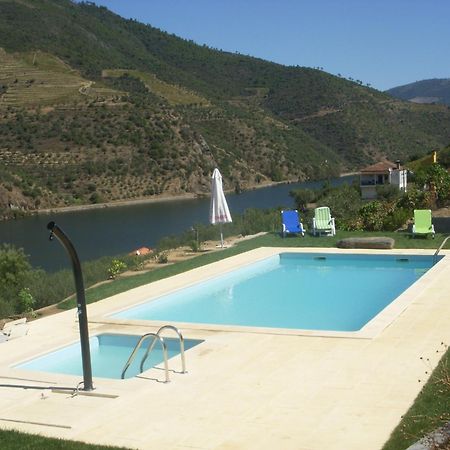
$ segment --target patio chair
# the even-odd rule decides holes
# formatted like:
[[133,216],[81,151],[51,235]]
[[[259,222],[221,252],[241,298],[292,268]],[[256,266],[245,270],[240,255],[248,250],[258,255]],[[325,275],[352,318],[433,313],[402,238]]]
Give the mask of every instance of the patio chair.
[[326,234],[330,234],[332,236],[336,235],[335,222],[335,218],[331,217],[331,213],[329,207],[319,207],[314,210],[313,227],[313,235],[321,235],[322,233]]
[[27,334],[29,328],[26,322],[26,318],[23,318],[6,323],[3,328],[0,332],[0,342],[1,342],[16,338],[23,336]]
[[414,223],[412,229],[412,235],[413,239],[416,235],[428,236],[430,233],[433,239],[435,235],[434,225],[432,223],[432,219],[431,210],[414,210]]
[[303,237],[305,234],[303,225],[299,218],[298,211],[296,210],[281,210],[282,226],[282,233],[283,239],[288,234],[301,234]]

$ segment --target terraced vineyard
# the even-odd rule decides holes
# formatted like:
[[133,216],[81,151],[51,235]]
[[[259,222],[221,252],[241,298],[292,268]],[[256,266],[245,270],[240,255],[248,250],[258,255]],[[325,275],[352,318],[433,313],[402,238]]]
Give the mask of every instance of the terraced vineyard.
[[0,107],[12,106],[17,107],[43,106],[71,102],[86,102],[84,96],[102,100],[118,98],[121,93],[106,87],[96,87],[93,82],[85,79],[76,71],[72,69],[58,58],[39,51],[25,54],[9,54],[0,48],[0,83],[3,87],[0,93]]
[[102,71],[102,77],[107,78],[117,78],[125,75],[129,75],[142,81],[149,91],[167,100],[172,105],[193,105],[195,104],[205,106],[210,104],[208,100],[180,86],[167,83],[159,79],[153,74],[135,70],[117,69],[107,69]]
[[449,145],[450,139],[450,111],[445,105],[415,105],[397,100],[383,93],[320,70],[303,67],[288,67],[259,59],[200,46],[133,20],[126,20],[93,3],[68,0],[0,0],[0,56],[0,217],[11,216],[12,211],[145,197],[161,194],[208,193],[211,170],[219,166],[227,189],[242,190],[270,181],[293,181],[336,176],[342,171],[351,171],[384,158],[406,160]]
[[22,59],[9,55],[0,48],[0,81],[6,88],[0,98],[0,104],[3,106],[24,106],[53,104],[56,102],[66,101],[70,99],[75,100],[81,95],[79,91],[87,82],[78,75],[69,72],[57,71],[49,71],[39,67],[39,61],[43,54],[38,55],[33,64],[29,64]]

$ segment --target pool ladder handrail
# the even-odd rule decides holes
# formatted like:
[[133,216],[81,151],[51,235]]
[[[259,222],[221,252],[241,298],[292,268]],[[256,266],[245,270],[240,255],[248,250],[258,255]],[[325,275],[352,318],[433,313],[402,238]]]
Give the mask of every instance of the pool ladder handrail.
[[[182,365],[182,369],[180,373],[184,374],[187,373],[185,359],[184,342],[184,338],[180,330],[176,327],[172,325],[165,325],[160,327],[156,333],[159,337],[161,332],[166,329],[170,329],[174,331],[178,335],[180,347],[180,353]],[[148,349],[141,362],[140,370],[143,371],[143,366],[150,352],[152,351],[156,341],[154,340]]]
[[448,239],[450,239],[450,235],[448,235],[443,241],[439,247],[434,254],[433,260],[433,264],[434,266],[437,262],[437,257],[440,251],[444,246]]
[[156,333],[148,333],[143,335],[138,342],[135,347],[126,363],[122,372],[121,378],[123,379],[127,370],[134,360],[138,351],[142,344],[147,338],[152,337],[153,338],[147,349],[147,350],[140,363],[140,373],[142,373],[144,364],[149,355],[158,341],[160,342],[163,349],[164,364],[165,370],[165,383],[169,382],[168,365],[167,346],[164,340],[160,335],[161,332],[166,329],[171,329],[178,335],[180,346],[180,353],[182,365],[182,369],[180,373],[184,374],[187,373],[185,360],[184,347],[184,337],[178,328],[172,325],[165,325],[160,327]]
[[[130,356],[125,364],[121,375],[121,379],[124,379],[127,370],[134,360],[140,347],[145,340],[150,337],[153,337],[152,344],[159,340],[163,351],[164,364],[165,374],[165,383],[171,382],[170,381],[168,370],[168,362],[167,347],[162,337],[155,333],[146,333],[141,337],[130,355]],[[149,351],[147,349],[146,356]],[[152,348],[155,346],[153,344]]]

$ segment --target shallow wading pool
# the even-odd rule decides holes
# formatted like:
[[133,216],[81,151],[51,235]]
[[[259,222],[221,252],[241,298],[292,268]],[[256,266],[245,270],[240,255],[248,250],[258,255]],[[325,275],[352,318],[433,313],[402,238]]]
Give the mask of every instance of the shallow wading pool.
[[[94,377],[121,379],[122,371],[131,353],[141,337],[137,335],[113,334],[100,334],[90,338],[90,344],[92,371]],[[68,346],[15,366],[16,368],[43,372],[59,373],[74,375],[83,375],[80,342]],[[141,373],[140,363],[148,347],[148,343],[139,349],[135,359],[126,372],[125,378],[131,378]],[[147,370],[163,362],[163,355],[161,347],[157,344],[149,355],[144,364],[143,371]],[[180,346],[178,338],[164,338],[167,348],[169,358],[173,358],[180,354]],[[185,351],[203,342],[202,340],[185,339],[184,344]],[[181,363],[177,361],[171,361],[170,366],[181,367]]]
[[318,253],[289,253],[285,252],[268,258],[151,300],[108,316],[114,319],[130,320],[148,320],[166,322],[233,325],[237,326],[353,332],[359,330],[421,277],[433,264],[433,256],[413,255],[377,255]]

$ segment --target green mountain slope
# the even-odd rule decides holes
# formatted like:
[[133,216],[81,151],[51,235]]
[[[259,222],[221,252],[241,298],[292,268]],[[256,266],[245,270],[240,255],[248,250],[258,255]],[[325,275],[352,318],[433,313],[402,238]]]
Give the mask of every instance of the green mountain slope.
[[445,79],[434,79],[424,80],[393,88],[385,92],[395,97],[403,100],[407,100],[418,103],[438,103],[450,105],[450,78]]
[[[407,163],[408,170],[416,171],[426,167],[434,163],[433,151],[431,153],[422,157],[418,159],[415,159]],[[440,165],[446,169],[450,171],[450,145],[444,148],[443,148],[436,152],[436,162]]]
[[0,0],[0,82],[0,207],[5,215],[10,212],[10,206],[28,209],[145,197],[159,194],[204,193],[209,191],[209,177],[215,165],[221,168],[227,189],[240,189],[266,182],[318,178],[354,169],[383,157],[406,159],[446,145],[450,142],[450,112],[446,106],[407,104],[380,92],[314,69],[284,66],[241,55],[222,52],[184,40],[133,20],[125,20],[104,8],[88,3],[77,4],[67,0]]

